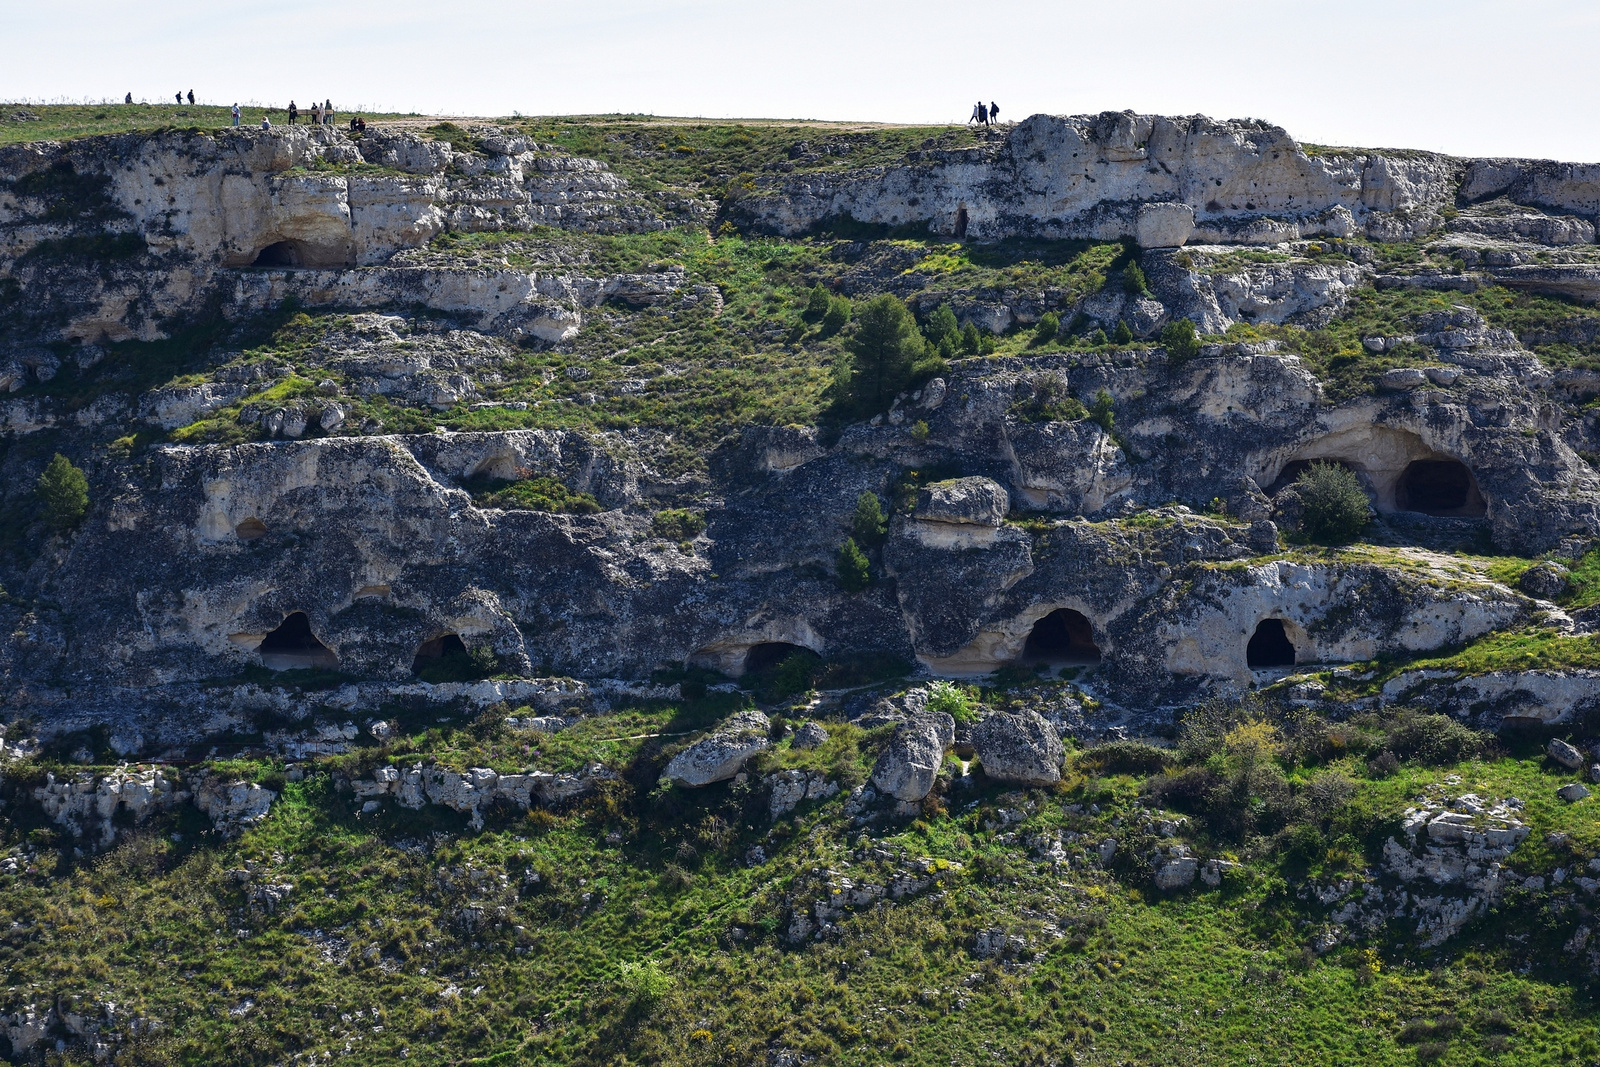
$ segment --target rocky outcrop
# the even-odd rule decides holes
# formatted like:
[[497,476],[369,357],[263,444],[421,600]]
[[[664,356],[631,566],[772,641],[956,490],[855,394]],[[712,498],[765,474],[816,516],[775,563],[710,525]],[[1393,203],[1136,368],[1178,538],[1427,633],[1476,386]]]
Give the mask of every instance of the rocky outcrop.
[[408,768],[378,767],[369,777],[351,780],[348,787],[367,811],[377,810],[382,800],[392,799],[403,808],[418,809],[430,802],[470,816],[473,829],[483,828],[485,812],[498,803],[523,812],[537,803],[552,808],[589,794],[599,780],[615,777],[600,764],[589,764],[580,773],[533,771],[503,774],[488,768],[472,768],[461,771],[418,763]]
[[1058,734],[1042,716],[1032,710],[1019,713],[996,711],[981,719],[971,730],[971,742],[986,776],[999,781],[1035,786],[1050,785],[1060,780],[1064,750]]
[[819,771],[784,770],[768,775],[764,781],[770,791],[769,798],[769,811],[774,821],[790,813],[803,801],[827,798],[835,795],[840,791],[837,783],[828,781],[826,775]]
[[277,793],[256,783],[223,780],[208,774],[191,775],[186,784],[169,768],[153,767],[99,774],[84,772],[69,779],[58,779],[53,772],[47,773],[45,784],[32,791],[45,816],[90,847],[103,848],[115,841],[118,826],[143,824],[151,818],[191,801],[224,836],[233,836],[267,816]]
[[698,788],[734,777],[749,758],[770,747],[770,719],[760,710],[748,710],[736,714],[720,724],[712,731],[676,755],[667,765],[663,775],[679,787]]
[[874,766],[870,781],[879,794],[893,798],[905,806],[920,802],[931,790],[944,761],[944,755],[954,740],[954,721],[948,714],[924,710],[896,726]]

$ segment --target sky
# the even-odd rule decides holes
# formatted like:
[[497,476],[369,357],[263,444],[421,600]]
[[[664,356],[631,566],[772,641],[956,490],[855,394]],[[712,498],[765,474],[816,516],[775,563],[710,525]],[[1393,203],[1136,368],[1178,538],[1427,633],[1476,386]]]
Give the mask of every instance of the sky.
[[338,109],[488,116],[610,113],[961,123],[978,98],[1000,102],[1002,119],[1120,110],[1269,120],[1302,141],[1330,145],[1418,148],[1454,153],[1600,161],[1600,81],[1594,74],[1600,38],[1600,5],[1591,0],[1205,0],[912,2],[745,0],[511,2],[507,0],[273,0],[130,3],[125,0],[0,0],[0,22],[9,41],[0,77],[0,101],[64,102],[164,98],[192,88],[203,102],[302,103],[330,97]]

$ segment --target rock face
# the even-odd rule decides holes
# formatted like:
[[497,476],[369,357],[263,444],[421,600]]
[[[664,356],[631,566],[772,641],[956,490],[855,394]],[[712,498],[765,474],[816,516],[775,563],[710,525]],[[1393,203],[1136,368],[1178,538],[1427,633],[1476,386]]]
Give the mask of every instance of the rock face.
[[954,721],[948,714],[924,711],[896,726],[872,771],[871,784],[879,793],[907,804],[921,801],[931,790],[944,760],[944,755],[954,740]]
[[748,710],[730,717],[712,731],[675,756],[668,764],[664,773],[674,784],[683,787],[696,788],[732,778],[750,757],[770,747],[768,732],[771,726],[768,716],[757,710]]
[[1586,761],[1583,753],[1567,742],[1558,738],[1551,739],[1547,746],[1547,752],[1553,760],[1571,769],[1578,769],[1583,767]]
[[370,778],[352,780],[349,785],[356,798],[370,803],[391,797],[402,807],[417,809],[430,802],[471,816],[473,829],[482,829],[484,811],[499,802],[518,810],[527,810],[536,802],[548,807],[560,805],[592,792],[597,781],[613,776],[598,763],[586,766],[580,773],[555,773],[539,770],[502,774],[488,768],[473,768],[460,772],[416,763],[409,768],[383,767],[374,770]]
[[993,712],[972,728],[971,739],[985,775],[993,779],[1030,785],[1050,785],[1060,780],[1064,749],[1057,733],[1038,712],[1026,711],[1021,713]]

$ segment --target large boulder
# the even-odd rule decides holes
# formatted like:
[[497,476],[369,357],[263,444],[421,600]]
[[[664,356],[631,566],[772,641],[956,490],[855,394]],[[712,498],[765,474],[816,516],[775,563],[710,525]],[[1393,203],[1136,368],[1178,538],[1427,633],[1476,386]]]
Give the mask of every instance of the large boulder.
[[880,794],[890,796],[904,803],[914,803],[922,800],[930,792],[943,762],[944,753],[954,741],[954,719],[946,713],[923,712],[897,726],[873,769],[871,783]]
[[734,715],[674,757],[667,766],[665,774],[674,784],[684,787],[697,788],[734,777],[748,758],[770,747],[770,719],[759,710],[747,710]]
[[1005,488],[991,479],[982,477],[965,477],[931,484],[920,490],[914,516],[922,521],[993,527],[1000,526],[1009,509],[1009,496]]
[[1030,710],[1019,713],[994,712],[981,721],[972,729],[972,742],[985,774],[992,779],[1029,785],[1048,785],[1060,781],[1064,749],[1056,732],[1045,719],[1036,712]]

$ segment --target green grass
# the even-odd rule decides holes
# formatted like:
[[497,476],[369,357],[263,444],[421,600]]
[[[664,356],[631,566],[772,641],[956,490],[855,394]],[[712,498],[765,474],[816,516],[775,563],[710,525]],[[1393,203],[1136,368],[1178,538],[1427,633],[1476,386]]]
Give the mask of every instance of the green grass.
[[[225,128],[231,125],[230,105],[181,105],[157,101],[149,104],[47,105],[0,104],[0,144],[49,140],[65,140],[97,135],[181,129],[198,131]],[[287,122],[286,109],[241,106],[241,125],[257,127],[265,116],[276,126]],[[402,114],[362,112],[369,121],[402,118]],[[349,113],[336,112],[335,118],[341,122],[349,120]],[[24,120],[16,117],[19,112],[36,116],[37,120]]]

